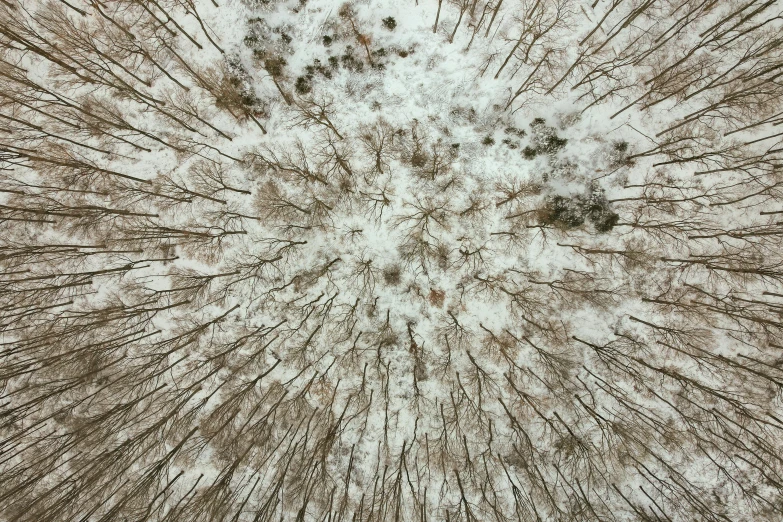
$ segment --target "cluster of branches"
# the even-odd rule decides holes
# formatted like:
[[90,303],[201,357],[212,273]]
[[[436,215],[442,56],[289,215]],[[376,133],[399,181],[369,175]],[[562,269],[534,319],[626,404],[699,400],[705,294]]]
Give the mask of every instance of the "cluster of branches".
[[[479,75],[494,74],[494,79],[507,83],[511,94],[505,102],[505,109],[514,111],[552,96],[572,95],[580,115],[597,105],[609,106],[614,120],[640,111],[649,115],[658,110],[669,111],[673,116],[659,121],[648,150],[638,152],[634,157],[655,157],[659,163],[675,163],[701,173],[742,172],[750,176],[764,176],[780,164],[780,134],[774,127],[782,121],[778,103],[781,97],[780,4],[768,0],[717,2],[711,0],[666,2],[614,0],[587,5],[569,0],[535,0],[514,2],[461,0],[452,2],[459,10],[451,41],[462,23],[469,50],[477,34],[486,42],[482,51],[488,55]],[[471,22],[461,23],[466,14]]]
[[[716,132],[755,132],[779,122],[776,37],[760,19],[775,2],[648,2],[601,2],[601,19],[580,39],[576,61],[564,70],[557,61],[568,57],[567,23],[579,14],[578,4],[562,0],[505,2],[516,15],[503,22],[516,28],[496,63],[496,78],[532,71],[508,104],[528,93],[552,94],[570,83],[590,103],[635,96],[627,111],[650,111],[668,102],[710,104],[671,121],[650,150],[628,154],[623,196],[610,200],[621,219],[609,237],[534,222],[545,196],[538,181],[498,176],[488,185],[456,160],[460,152],[417,121],[398,126],[382,119],[345,129],[333,98],[286,98],[285,120],[308,140],[280,139],[232,156],[227,122],[238,120],[267,133],[227,65],[204,67],[190,56],[223,49],[191,1],[45,2],[36,9],[12,0],[0,4],[0,518],[11,521],[110,520],[310,521],[441,520],[777,520],[783,507],[781,319],[783,291],[778,148],[764,136],[714,147]],[[467,15],[472,37],[488,38],[505,17],[503,2],[461,1],[453,38]],[[655,70],[641,95],[624,73],[629,68]],[[702,43],[683,54],[669,50],[697,25]],[[552,268],[527,268],[535,247],[552,256]],[[348,8],[340,14],[360,37],[358,15]],[[388,254],[369,241],[376,232],[390,240]],[[630,167],[661,155],[667,159],[640,171]],[[699,176],[680,176],[683,166],[699,165]],[[178,166],[162,168],[173,155]]]

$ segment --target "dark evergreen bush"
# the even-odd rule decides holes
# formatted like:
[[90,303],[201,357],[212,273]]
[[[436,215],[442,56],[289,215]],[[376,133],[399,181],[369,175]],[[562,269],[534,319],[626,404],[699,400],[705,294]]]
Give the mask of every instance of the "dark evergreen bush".
[[[523,151],[525,159],[531,159],[540,154],[554,155],[566,145],[568,139],[558,137],[554,128],[546,125],[544,118],[535,118],[530,124],[532,131],[531,142],[531,146],[527,146]],[[515,130],[512,126],[506,129],[507,133]]]
[[576,228],[584,224],[585,220],[585,213],[580,197],[570,198],[566,198],[562,196],[555,196],[550,201],[547,207],[545,215],[542,221],[546,224],[558,225],[568,229],[572,228]]
[[618,222],[619,220],[619,215],[606,209],[602,209],[598,212],[592,212],[589,217],[597,232],[604,233],[611,231]]
[[295,88],[298,93],[303,95],[312,92],[312,86],[310,81],[308,78],[300,76],[296,79]]
[[610,232],[619,220],[619,216],[610,210],[608,201],[604,198],[601,190],[594,190],[586,197],[579,195],[570,197],[554,196],[549,199],[545,207],[539,214],[539,220],[541,224],[551,225],[566,229],[571,229],[580,227],[588,220],[592,223],[596,232],[603,233]]
[[523,137],[527,135],[526,131],[517,128],[512,126],[511,126],[504,128],[504,133],[509,134],[513,134],[519,137]]
[[568,140],[563,138],[560,138],[555,135],[551,135],[546,137],[545,143],[541,146],[539,152],[543,152],[551,155],[555,153],[559,150],[563,148],[566,144]]

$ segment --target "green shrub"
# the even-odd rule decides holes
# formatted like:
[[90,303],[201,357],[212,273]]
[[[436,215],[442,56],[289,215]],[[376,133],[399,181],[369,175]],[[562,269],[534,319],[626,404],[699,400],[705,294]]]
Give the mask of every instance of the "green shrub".
[[303,95],[312,92],[312,86],[310,81],[308,78],[300,76],[297,79],[295,83],[295,88],[298,93]]
[[594,190],[586,197],[579,195],[570,197],[554,196],[549,199],[543,209],[539,211],[538,216],[540,224],[550,225],[565,229],[572,229],[580,227],[587,221],[593,224],[595,231],[599,233],[610,232],[619,220],[619,216],[610,210],[608,201],[604,198],[601,190]]
[[606,209],[601,209],[601,211],[591,213],[589,217],[597,232],[604,233],[611,231],[618,222],[619,220],[619,215]]
[[543,152],[551,155],[555,153],[566,145],[567,139],[560,138],[555,135],[551,135],[546,137],[545,142],[540,148],[539,152]]
[[584,224],[585,220],[585,214],[584,209],[579,197],[573,198],[566,198],[562,196],[554,196],[548,203],[544,213],[541,215],[541,222],[545,224],[556,225],[567,229],[576,228]]
[[[523,151],[525,158],[531,159],[540,154],[554,155],[567,144],[568,139],[560,138],[556,135],[556,131],[553,127],[547,126],[543,118],[536,118],[531,123],[532,134],[531,138],[532,144]],[[515,128],[511,127],[505,130],[508,132]],[[531,151],[535,151],[534,155]]]

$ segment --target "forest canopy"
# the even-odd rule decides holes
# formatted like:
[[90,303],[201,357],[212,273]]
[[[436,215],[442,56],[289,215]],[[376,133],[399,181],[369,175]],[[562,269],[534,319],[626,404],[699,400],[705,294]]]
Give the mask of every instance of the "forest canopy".
[[783,510],[783,1],[773,0],[0,0],[0,522],[120,521],[124,522],[625,521],[781,521]]

